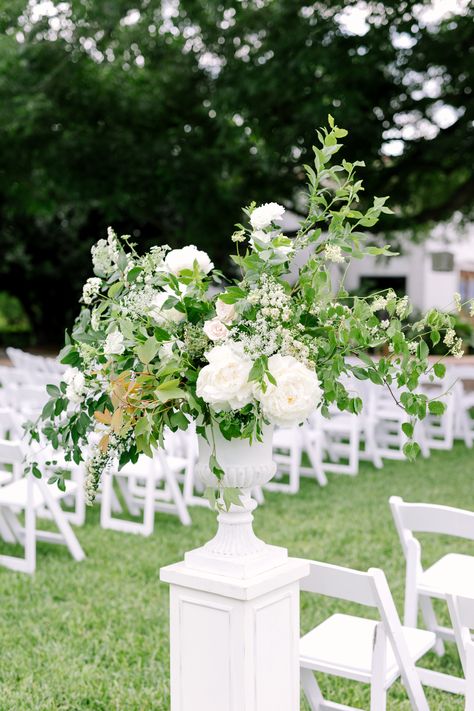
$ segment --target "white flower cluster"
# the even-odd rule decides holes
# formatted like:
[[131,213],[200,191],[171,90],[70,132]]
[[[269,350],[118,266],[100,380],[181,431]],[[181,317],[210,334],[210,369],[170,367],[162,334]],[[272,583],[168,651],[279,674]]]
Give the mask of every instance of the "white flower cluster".
[[283,426],[292,426],[302,423],[319,405],[322,395],[320,384],[315,372],[311,370],[290,355],[284,356],[276,354],[269,358],[268,367],[275,383],[266,382],[264,387],[248,380],[254,362],[244,351],[241,344],[233,343],[215,346],[206,354],[209,364],[200,370],[196,387],[196,393],[216,411],[239,409],[255,400],[260,403],[264,415],[270,422]]
[[450,349],[452,355],[457,358],[461,358],[464,355],[463,342],[462,338],[456,337],[456,331],[449,327],[446,331],[443,341],[446,346]]
[[345,258],[341,250],[341,246],[329,243],[326,243],[324,250],[324,256],[326,260],[335,263],[345,263]]
[[143,286],[134,283],[129,290],[122,302],[121,306],[123,314],[135,318],[139,319],[145,316],[158,292],[153,286],[147,284]]
[[285,211],[284,207],[274,202],[266,203],[254,209],[250,216],[250,222],[253,230],[262,230],[281,220]]
[[99,274],[106,276],[108,276],[113,273],[116,268],[119,257],[119,252],[117,238],[113,230],[109,226],[107,240],[103,239],[99,240],[91,249],[92,258],[94,271]]
[[291,298],[286,293],[283,287],[273,278],[263,274],[260,283],[259,287],[250,292],[248,300],[251,304],[260,306],[259,314],[267,318],[273,319],[282,322],[288,321],[291,317]]
[[395,309],[396,314],[399,318],[403,318],[406,317],[408,309],[409,309],[409,304],[408,295],[404,295],[398,302]]
[[312,365],[310,361],[310,348],[303,342],[297,338],[288,330],[282,328],[282,343],[280,349],[281,354],[291,356],[300,362],[309,367]]
[[255,359],[262,355],[267,357],[275,353],[278,349],[280,342],[280,337],[279,328],[264,318],[258,318],[254,321],[247,321],[243,322],[243,326],[248,326],[250,332],[241,332],[237,329],[232,329],[229,334],[229,338],[237,340],[241,343],[245,352],[251,359]]
[[64,373],[63,380],[67,385],[66,392],[65,394],[69,401],[75,404],[82,402],[85,391],[85,378],[83,373],[79,369],[75,368],[70,368]]
[[95,297],[99,294],[102,281],[99,277],[92,277],[87,280],[83,287],[82,298],[84,304],[89,305],[91,304]]

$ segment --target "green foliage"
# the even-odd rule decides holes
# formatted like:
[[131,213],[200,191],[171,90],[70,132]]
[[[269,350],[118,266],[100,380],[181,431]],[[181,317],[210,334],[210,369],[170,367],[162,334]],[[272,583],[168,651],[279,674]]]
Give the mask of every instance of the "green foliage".
[[[229,223],[241,220],[240,206],[254,199],[261,204],[272,197],[298,209],[298,195],[306,177],[301,165],[311,163],[315,126],[324,123],[328,110],[344,119],[350,154],[370,167],[366,183],[367,195],[390,193],[397,218],[386,216],[382,227],[410,227],[472,209],[472,69],[473,7],[435,26],[425,24],[419,16],[420,3],[414,0],[368,5],[367,33],[359,35],[347,32],[337,19],[349,8],[344,0],[316,5],[277,0],[263,4],[253,3],[182,0],[171,18],[164,19],[162,5],[139,0],[133,5],[136,22],[126,21],[130,2],[68,2],[67,15],[33,17],[36,5],[17,0],[3,4],[0,13],[0,153],[0,225],[3,256],[0,273],[5,290],[19,297],[39,338],[58,341],[65,326],[72,322],[77,299],[88,268],[88,254],[94,237],[113,223],[119,232],[131,232],[142,250],[159,241],[178,246],[192,242],[208,250],[216,263],[225,266],[227,251],[222,239]],[[406,115],[418,126],[429,125],[429,140],[409,135],[400,124]],[[438,127],[436,109],[443,102],[453,107],[454,123],[446,128]],[[381,146],[389,137],[403,143],[404,151],[399,157],[381,157]],[[424,82],[436,76],[437,94],[425,92]],[[373,224],[369,214],[359,226],[364,230]],[[197,36],[188,38],[189,28],[196,28]],[[323,165],[327,151],[316,156]]]

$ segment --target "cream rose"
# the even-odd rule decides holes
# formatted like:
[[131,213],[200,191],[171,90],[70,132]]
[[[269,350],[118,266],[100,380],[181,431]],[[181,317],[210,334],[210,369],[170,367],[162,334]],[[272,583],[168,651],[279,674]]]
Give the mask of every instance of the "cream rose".
[[162,309],[163,305],[167,300],[171,294],[164,292],[159,292],[153,298],[150,305],[149,312],[150,316],[159,324],[164,324],[167,322],[173,322],[177,323],[185,318],[185,314],[172,307],[168,309]]
[[286,427],[293,426],[304,422],[307,418],[317,407],[321,400],[322,392],[319,381],[315,373],[297,360],[292,356],[282,356],[278,354],[270,357],[268,361],[268,367],[277,384],[268,383],[264,393],[260,386],[255,386],[255,396],[260,401],[263,413],[272,423]]
[[221,345],[215,346],[205,355],[210,363],[201,369],[197,380],[196,389],[197,395],[213,407],[217,411],[242,408],[252,400],[252,383],[248,382],[249,374],[252,366],[252,362],[237,345]]
[[228,330],[224,323],[221,322],[218,317],[205,322],[203,328],[204,332],[210,340],[215,341],[219,341],[225,339],[228,335]]
[[234,321],[237,315],[237,312],[234,304],[228,304],[224,302],[218,298],[215,305],[217,317],[221,322],[228,325]]
[[267,228],[273,223],[281,220],[285,211],[284,207],[274,202],[266,203],[254,209],[250,216],[250,222],[253,230],[261,230]]
[[123,336],[120,331],[116,330],[108,334],[105,341],[104,346],[104,355],[119,355],[123,353],[125,349]]
[[200,271],[206,274],[210,272],[215,267],[206,252],[199,250],[193,244],[179,249],[171,250],[167,255],[164,262],[169,271],[178,276],[182,270],[194,270],[194,261],[198,264]]

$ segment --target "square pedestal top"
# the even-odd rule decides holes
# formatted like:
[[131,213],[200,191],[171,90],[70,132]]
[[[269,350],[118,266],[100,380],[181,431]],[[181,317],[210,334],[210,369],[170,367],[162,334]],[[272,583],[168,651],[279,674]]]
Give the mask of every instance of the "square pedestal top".
[[193,569],[186,565],[184,561],[161,568],[160,573],[160,578],[162,582],[241,600],[250,600],[284,586],[295,582],[309,575],[309,562],[303,559],[289,558],[284,563],[265,572],[252,577],[243,579],[222,575],[218,575]]

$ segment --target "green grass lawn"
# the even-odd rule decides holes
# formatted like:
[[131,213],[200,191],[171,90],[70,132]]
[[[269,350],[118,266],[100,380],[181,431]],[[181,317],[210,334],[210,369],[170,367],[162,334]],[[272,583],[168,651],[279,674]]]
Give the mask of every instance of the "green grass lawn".
[[[78,711],[84,709],[99,711],[144,711],[169,709],[168,670],[168,588],[159,582],[159,567],[183,558],[183,553],[210,538],[215,528],[214,517],[208,510],[192,509],[193,527],[183,528],[176,518],[157,513],[155,534],[149,539],[99,529],[97,508],[88,512],[87,525],[77,532],[88,559],[76,564],[63,547],[39,544],[37,574],[32,578],[0,568],[0,711]],[[403,597],[404,561],[387,502],[392,493],[413,501],[421,500],[474,509],[473,453],[458,445],[454,450],[412,463],[387,463],[381,472],[364,463],[357,478],[331,475],[328,487],[321,489],[314,481],[304,480],[299,495],[266,494],[266,504],[257,511],[255,530],[267,541],[288,547],[290,554],[344,565],[365,570],[371,566],[384,567],[400,613]],[[327,676],[320,681],[324,692],[333,701],[369,708],[368,687]],[[356,610],[319,596],[302,596],[302,628],[305,632],[336,609]],[[424,547],[426,564],[452,549],[474,554],[474,543],[431,536]],[[453,711],[464,708],[461,698],[428,689],[427,694],[432,711]],[[445,657],[427,656],[425,665],[445,671],[461,674],[456,649],[449,644]],[[403,686],[397,682],[389,692],[388,709],[402,711],[410,708]]]

